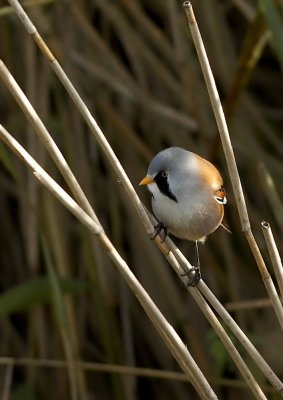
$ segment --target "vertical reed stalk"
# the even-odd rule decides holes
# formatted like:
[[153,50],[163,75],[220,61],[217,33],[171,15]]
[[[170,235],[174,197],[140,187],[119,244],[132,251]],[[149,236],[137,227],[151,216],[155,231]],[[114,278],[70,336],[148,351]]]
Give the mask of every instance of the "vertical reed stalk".
[[264,283],[272,303],[275,312],[281,327],[283,330],[283,308],[277,293],[273,282],[267,269],[255,239],[251,230],[250,223],[245,200],[240,179],[234,154],[225,117],[215,82],[209,62],[193,10],[191,3],[188,1],[183,2],[189,26],[204,77],[210,99],[218,128],[225,156],[232,185],[243,232],[248,242],[260,272]]

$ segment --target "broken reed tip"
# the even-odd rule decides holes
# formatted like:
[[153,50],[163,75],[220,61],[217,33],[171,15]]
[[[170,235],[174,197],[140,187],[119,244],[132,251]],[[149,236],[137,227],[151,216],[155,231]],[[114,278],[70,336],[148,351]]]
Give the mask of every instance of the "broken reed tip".
[[270,227],[270,224],[268,222],[264,221],[262,221],[261,224],[262,228],[267,229],[271,228]]
[[186,8],[192,7],[191,6],[191,2],[190,1],[186,1],[183,3],[183,7]]

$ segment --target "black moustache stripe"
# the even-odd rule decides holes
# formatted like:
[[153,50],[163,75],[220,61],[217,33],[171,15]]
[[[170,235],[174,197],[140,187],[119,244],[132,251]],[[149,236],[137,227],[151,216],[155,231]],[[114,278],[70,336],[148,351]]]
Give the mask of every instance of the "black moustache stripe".
[[162,176],[163,170],[156,175],[154,179],[161,193],[162,193],[169,198],[178,203],[178,201],[175,195],[171,192],[168,182],[168,178]]

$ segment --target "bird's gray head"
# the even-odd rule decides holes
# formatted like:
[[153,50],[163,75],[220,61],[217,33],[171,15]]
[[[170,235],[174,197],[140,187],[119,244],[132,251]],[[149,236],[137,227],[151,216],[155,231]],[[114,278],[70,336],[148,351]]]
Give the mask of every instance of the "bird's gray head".
[[188,162],[188,157],[190,152],[178,147],[170,147],[156,154],[156,156],[152,160],[149,166],[148,171],[148,175],[154,177],[158,173],[162,171],[166,171],[172,173],[178,170],[182,170]]
[[155,182],[161,192],[178,203],[178,188],[182,182],[184,176],[187,175],[190,169],[192,160],[191,153],[181,148],[175,147],[170,147],[160,152],[154,157],[149,166],[146,178],[140,184],[150,184],[150,179]]

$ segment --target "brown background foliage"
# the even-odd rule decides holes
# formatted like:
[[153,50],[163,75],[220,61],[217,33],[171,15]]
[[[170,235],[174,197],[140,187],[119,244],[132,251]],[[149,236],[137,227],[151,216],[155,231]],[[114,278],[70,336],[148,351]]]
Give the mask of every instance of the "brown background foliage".
[[[29,15],[91,110],[144,202],[150,207],[150,195],[138,186],[153,155],[165,147],[174,145],[190,149],[215,163],[224,177],[228,200],[226,212],[232,235],[220,229],[200,249],[203,278],[223,303],[230,303],[233,315],[277,373],[282,378],[282,333],[268,302],[258,306],[254,300],[266,299],[266,293],[255,263],[240,231],[238,216],[210,103],[180,1],[142,0],[51,1],[27,8]],[[107,258],[82,226],[37,184],[30,173],[1,143],[0,194],[0,288],[0,356],[52,359],[68,359],[68,354],[85,361],[180,371],[159,338],[139,305]],[[247,389],[236,387],[238,373],[210,327],[157,250],[149,240],[110,167],[66,93],[15,15],[11,12],[0,17],[0,55],[43,120],[71,166],[111,239],[162,311],[178,331],[199,365],[223,399],[252,399]],[[266,261],[268,257],[260,226],[262,220],[270,221],[279,249],[282,253],[283,214],[282,209],[282,102],[283,84],[279,52],[274,33],[266,23],[268,15],[261,12],[262,2],[200,0],[193,3],[194,9],[225,110],[253,229]],[[81,371],[76,378],[80,398],[99,399],[188,399],[197,396],[189,384],[171,380]],[[16,399],[70,398],[68,374],[65,369],[24,366],[14,367],[10,389]],[[2,83],[0,89],[0,120],[44,167],[65,187],[61,177],[21,111]],[[63,298],[55,299],[48,283],[51,270],[69,285]],[[180,241],[181,250],[192,260],[194,245]],[[243,310],[238,302],[251,300],[249,307]],[[232,378],[231,386],[218,378]],[[9,371],[3,365],[3,382]]]

